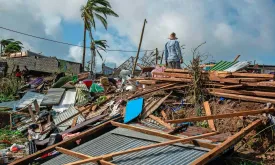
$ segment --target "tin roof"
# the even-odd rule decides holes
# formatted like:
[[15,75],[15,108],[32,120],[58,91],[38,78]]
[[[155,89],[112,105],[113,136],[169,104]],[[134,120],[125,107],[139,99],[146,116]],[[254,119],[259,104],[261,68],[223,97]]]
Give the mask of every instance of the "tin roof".
[[223,71],[229,68],[235,64],[238,63],[237,61],[235,62],[221,61],[219,62],[209,70],[212,71]]
[[[119,156],[113,157],[112,163],[120,165],[127,165],[131,164],[138,165],[144,164],[149,165],[153,164],[164,165],[171,164],[176,165],[189,164],[207,152],[206,150],[192,146],[193,147],[187,147],[191,144],[176,144],[174,145],[164,146],[141,151]],[[89,155],[93,156],[97,156],[113,152],[120,151],[147,145],[153,144],[157,142],[162,142],[164,139],[157,137],[121,128],[117,128],[112,131],[106,133],[73,149],[71,150],[78,152]],[[64,164],[79,160],[79,159],[66,155],[62,154],[44,163],[42,163],[45,165],[60,164]]]
[[[70,105],[70,107],[68,109],[54,117],[54,121],[56,125],[60,123],[70,117],[74,115],[79,112],[79,111],[75,109],[73,105]],[[57,127],[61,130],[64,131],[70,126],[71,126],[73,119],[73,118],[69,120]],[[78,116],[77,122],[78,124],[84,121],[85,120],[83,116],[81,114],[79,115]]]
[[42,101],[45,96],[45,95],[39,93],[33,92],[28,91],[25,95],[21,98],[16,107],[18,108],[22,108],[26,106],[32,102],[36,99],[38,104],[39,105],[40,105]]

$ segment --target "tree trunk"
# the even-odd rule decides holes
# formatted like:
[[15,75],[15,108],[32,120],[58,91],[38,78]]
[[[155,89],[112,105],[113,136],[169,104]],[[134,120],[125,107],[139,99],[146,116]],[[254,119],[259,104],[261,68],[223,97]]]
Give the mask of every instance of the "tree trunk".
[[85,65],[85,59],[86,45],[86,26],[84,21],[84,32],[83,45],[83,50],[82,63],[82,71],[84,71]]
[[2,47],[3,49],[2,44],[0,44],[1,46],[1,50],[0,48],[1,52],[0,57],[2,56],[3,51]]
[[95,62],[96,51],[95,50],[95,45],[92,41],[91,46],[91,64],[90,62],[91,70],[91,75],[92,79],[95,79],[96,77]]

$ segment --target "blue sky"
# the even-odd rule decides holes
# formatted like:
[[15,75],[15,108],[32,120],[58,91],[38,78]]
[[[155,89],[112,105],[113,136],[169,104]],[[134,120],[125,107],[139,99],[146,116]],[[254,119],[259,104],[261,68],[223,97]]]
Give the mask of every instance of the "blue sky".
[[[176,32],[180,43],[187,45],[184,54],[184,60],[188,63],[192,55],[191,49],[203,42],[208,42],[199,50],[203,53],[207,52],[212,55],[205,61],[233,60],[237,54],[241,54],[240,60],[256,61],[256,63],[263,64],[275,64],[275,4],[274,0],[175,0],[172,1],[168,0],[110,0],[114,10],[119,14],[120,18],[108,18],[109,26],[107,32],[98,22],[98,26],[95,35],[98,39],[106,39],[111,49],[137,50],[137,47],[144,18],[148,20],[145,30],[142,49],[156,49],[163,50],[164,45],[167,40],[169,33]],[[86,3],[86,0],[19,0],[15,1],[5,0],[0,0],[0,26],[48,38],[75,44],[82,45],[83,35],[83,26],[80,15],[80,6]],[[81,61],[82,49],[79,47],[68,46],[35,39],[5,31],[0,29],[0,38],[14,38],[23,42],[26,49],[42,53],[48,56],[53,56],[74,61]],[[131,56],[135,56],[137,53],[113,52],[102,53],[105,62],[114,66],[114,64],[119,65]],[[98,69],[102,61],[97,57]],[[88,49],[87,60],[90,60],[90,54]],[[16,10],[22,8],[27,10]]]

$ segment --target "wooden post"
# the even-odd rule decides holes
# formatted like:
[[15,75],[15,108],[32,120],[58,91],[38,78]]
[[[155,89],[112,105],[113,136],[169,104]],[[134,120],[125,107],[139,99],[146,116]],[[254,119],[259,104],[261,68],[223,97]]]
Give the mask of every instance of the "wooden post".
[[[209,104],[209,102],[207,101],[202,104],[204,104],[204,108],[206,113],[206,116],[211,116],[211,112]],[[208,120],[208,124],[211,129],[211,130],[216,131],[215,125],[213,119],[209,119],[211,120]]]
[[234,60],[233,62],[236,62],[239,58],[241,55],[237,55]]
[[162,64],[164,53],[164,51],[163,51],[160,62],[160,64]]
[[135,70],[136,66],[139,56],[139,54],[142,42],[144,32],[145,26],[145,25],[147,22],[145,18],[143,26],[140,40],[138,49],[134,64],[133,68],[132,69],[132,75],[134,75]]
[[32,110],[32,105],[30,103],[28,106],[29,113],[31,116],[33,122],[35,122],[35,117]]
[[156,47],[156,66],[158,63],[158,49]]

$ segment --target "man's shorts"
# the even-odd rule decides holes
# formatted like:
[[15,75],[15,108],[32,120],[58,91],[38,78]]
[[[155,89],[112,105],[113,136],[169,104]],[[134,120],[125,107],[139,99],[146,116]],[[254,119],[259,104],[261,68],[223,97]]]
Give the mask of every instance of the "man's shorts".
[[168,62],[168,67],[174,69],[181,69],[180,62],[181,61],[170,61],[172,62]]

